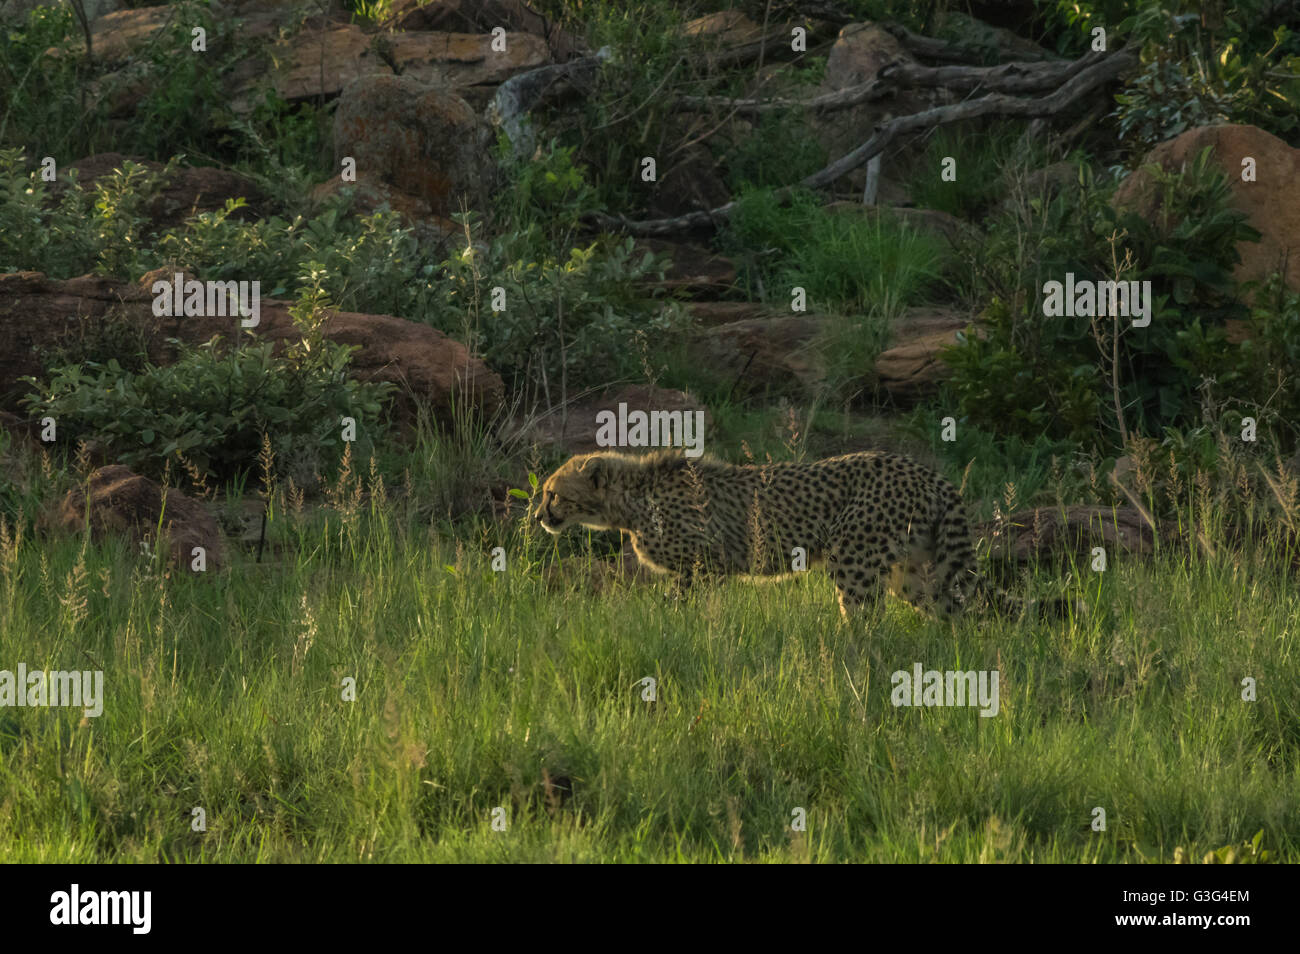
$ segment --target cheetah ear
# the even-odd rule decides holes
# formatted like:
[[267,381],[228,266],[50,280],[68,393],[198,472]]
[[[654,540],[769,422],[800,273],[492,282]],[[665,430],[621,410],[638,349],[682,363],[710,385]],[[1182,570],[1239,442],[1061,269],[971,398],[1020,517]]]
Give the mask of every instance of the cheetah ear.
[[594,456],[585,461],[578,472],[588,479],[595,490],[601,490],[607,482],[607,465],[602,458]]

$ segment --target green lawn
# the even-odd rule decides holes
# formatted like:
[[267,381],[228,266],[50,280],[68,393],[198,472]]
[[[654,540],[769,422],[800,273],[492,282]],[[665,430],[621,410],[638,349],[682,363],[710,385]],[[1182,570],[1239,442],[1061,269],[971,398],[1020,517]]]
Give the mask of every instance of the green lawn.
[[[1190,560],[1179,553],[1082,577],[1089,618],[1073,622],[931,621],[891,598],[861,622],[841,624],[829,581],[817,573],[780,585],[731,584],[675,601],[668,589],[594,575],[582,555],[554,567],[553,541],[507,529],[467,533],[461,546],[390,504],[344,519],[332,511],[278,515],[266,563],[233,549],[224,568],[201,577],[160,578],[155,565],[122,540],[81,552],[77,540],[13,539],[0,555],[0,668],[104,669],[104,714],[83,722],[79,709],[0,709],[0,858],[6,861],[1171,861],[1179,845],[1196,857],[1263,832],[1262,845],[1278,860],[1300,861],[1300,671],[1294,631],[1300,600],[1280,561]],[[1000,713],[987,719],[974,708],[894,708],[890,675],[920,662],[927,669],[1000,670]],[[489,550],[506,545],[507,571],[491,571]],[[1026,585],[1047,593],[1058,581],[1044,571]],[[1245,676],[1257,679],[1258,701],[1241,700]],[[644,676],[657,680],[657,702],[642,700]],[[795,808],[806,810],[807,832],[791,831]],[[204,808],[206,832],[191,831],[193,808]],[[1092,831],[1093,808],[1105,809],[1106,831]],[[355,702],[343,700],[345,677],[356,678]],[[505,831],[492,828],[493,809],[504,807]]]

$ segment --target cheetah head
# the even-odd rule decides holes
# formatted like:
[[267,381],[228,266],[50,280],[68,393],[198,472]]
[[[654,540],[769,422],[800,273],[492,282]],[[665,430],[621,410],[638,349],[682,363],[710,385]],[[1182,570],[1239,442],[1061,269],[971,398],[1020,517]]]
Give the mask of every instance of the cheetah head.
[[546,531],[556,535],[575,524],[596,530],[613,529],[606,514],[605,496],[609,475],[609,463],[598,454],[572,457],[546,480],[541,489],[541,496],[533,516]]

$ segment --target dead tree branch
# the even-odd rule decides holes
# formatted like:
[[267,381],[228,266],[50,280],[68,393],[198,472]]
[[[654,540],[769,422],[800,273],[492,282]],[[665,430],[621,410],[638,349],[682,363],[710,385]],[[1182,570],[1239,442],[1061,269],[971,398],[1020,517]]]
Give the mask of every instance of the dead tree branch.
[[[803,179],[796,186],[807,189],[822,189],[881,153],[899,136],[939,126],[990,115],[1027,118],[1056,115],[1138,63],[1136,52],[1120,49],[1082,69],[1049,95],[1032,99],[1022,99],[998,93],[891,119],[879,126],[863,144],[821,170]],[[711,228],[731,215],[736,206],[733,201],[713,209],[697,211],[673,218],[634,221],[622,216],[593,213],[587,219],[604,229],[625,231],[642,236],[668,235],[695,228]],[[787,187],[776,194],[781,198],[787,198],[795,187]]]
[[1057,87],[1105,58],[1105,54],[1091,52],[1076,60],[1067,62],[1013,62],[991,67],[949,66],[933,67],[901,62],[888,64],[867,82],[809,99],[767,98],[738,99],[721,96],[681,96],[676,102],[685,109],[700,110],[719,108],[730,109],[743,115],[793,108],[824,110],[849,108],[882,97],[897,88],[908,87],[944,88],[966,92],[1029,93]]

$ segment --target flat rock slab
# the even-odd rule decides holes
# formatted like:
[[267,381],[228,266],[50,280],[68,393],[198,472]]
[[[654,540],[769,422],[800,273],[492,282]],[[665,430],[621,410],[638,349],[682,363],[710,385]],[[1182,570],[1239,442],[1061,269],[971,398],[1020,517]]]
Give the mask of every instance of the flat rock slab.
[[371,35],[350,24],[296,34],[269,73],[248,73],[231,93],[236,111],[251,106],[258,87],[268,78],[278,95],[291,102],[338,95],[350,82],[367,75],[392,75],[395,63],[404,77],[426,83],[462,87],[499,83],[518,72],[549,63],[551,53],[544,39],[525,33],[506,33],[504,51],[494,49],[491,34],[469,34],[432,31]]

